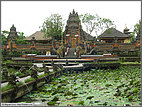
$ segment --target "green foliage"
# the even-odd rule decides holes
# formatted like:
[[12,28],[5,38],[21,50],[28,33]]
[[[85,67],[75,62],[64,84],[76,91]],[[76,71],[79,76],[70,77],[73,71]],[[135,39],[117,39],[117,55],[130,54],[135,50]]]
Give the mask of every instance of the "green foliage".
[[131,41],[132,42],[135,40],[136,36],[140,36],[141,24],[141,20],[140,20],[134,25],[134,29],[133,32],[128,35],[131,35],[132,36]]
[[133,96],[129,96],[128,99],[130,102],[133,98]]
[[[2,93],[3,92],[13,88],[13,86],[9,84],[7,84],[7,85],[1,88]],[[24,84],[22,82],[18,82],[16,85],[19,86]]]
[[139,62],[121,62],[121,64],[142,64]]
[[6,39],[9,33],[9,32],[5,30],[1,32],[1,44],[4,45],[6,43],[7,39]]
[[78,73],[68,74],[64,73],[60,78],[56,79],[50,83],[46,84],[38,90],[31,95],[29,94],[25,96],[24,97],[24,98],[29,97],[33,100],[38,99],[38,100],[47,101],[47,105],[52,105],[65,106],[69,105],[80,106],[80,105],[87,106],[122,106],[128,104],[133,105],[131,106],[139,105],[140,101],[140,95],[141,81],[140,68],[131,66],[129,67],[125,66],[121,66],[120,68],[112,70],[108,69],[104,70],[97,69],[99,70],[93,69],[92,69],[88,72]]
[[84,101],[80,101],[79,103],[80,105],[84,105]]
[[11,63],[15,63],[11,60],[5,60],[7,61],[3,61],[2,64]]
[[12,56],[17,57],[18,57],[22,56],[22,52],[20,51],[18,51],[14,49],[12,52]]
[[55,101],[51,101],[51,102],[46,103],[49,105],[55,105],[57,103]]
[[25,74],[20,72],[16,72],[15,75],[18,76],[25,75]]
[[5,77],[1,75],[1,80],[5,80]]
[[79,62],[76,62],[76,64],[79,64]]
[[40,55],[41,53],[42,52],[38,50],[34,50],[29,53],[31,54],[35,54]]
[[21,82],[19,82],[15,85],[20,86],[24,84]]
[[[17,38],[16,39],[16,43],[19,44],[26,44],[28,43],[24,40],[23,39],[27,37],[25,37],[23,32],[17,32],[19,37]],[[1,32],[2,45],[6,43],[8,34],[10,34],[8,33],[10,32],[5,30]]]
[[9,56],[12,56],[12,52],[9,52]]
[[133,90],[133,93],[137,93],[139,90],[140,89],[136,88]]
[[43,24],[41,28],[41,31],[45,33],[44,37],[45,35],[45,38],[50,37],[52,37],[54,40],[54,38],[59,40],[60,38],[61,40],[61,34],[63,27],[63,21],[61,15],[57,14],[51,14],[51,16],[46,18],[46,19]]
[[39,75],[38,78],[41,78],[48,75],[50,73],[44,73],[46,74]]
[[31,78],[26,79],[24,82],[27,83],[32,81],[35,80],[35,79],[31,77]]
[[82,21],[82,22],[86,27],[87,32],[90,34],[94,31],[98,37],[98,33],[101,32],[101,33],[105,31],[107,29],[114,26],[113,21],[111,21],[111,20],[106,18],[102,18],[98,15],[97,14],[93,15],[92,15],[88,13],[80,15],[80,17]]
[[141,25],[141,20],[139,20],[138,23],[137,22],[134,26],[134,32],[135,32],[137,36],[140,35]]
[[113,86],[110,84],[105,84],[106,87]]
[[11,84],[10,86],[9,84],[1,88],[2,93],[3,92],[13,88]]
[[24,40],[23,39],[27,38],[25,37],[23,32],[17,32],[19,37],[17,38],[16,39],[16,43],[19,44],[26,44],[28,43]]
[[1,40],[2,45],[6,43],[7,40],[6,39],[5,35],[1,35],[1,38],[2,42]]
[[17,70],[13,68],[9,68],[8,70],[9,74],[15,73]]

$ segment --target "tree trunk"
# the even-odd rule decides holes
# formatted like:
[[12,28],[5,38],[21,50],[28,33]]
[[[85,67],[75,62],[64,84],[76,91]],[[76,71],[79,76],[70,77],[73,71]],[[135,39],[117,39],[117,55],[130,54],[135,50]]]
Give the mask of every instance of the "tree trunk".
[[[85,48],[85,55],[87,52],[87,46],[86,42],[88,41],[88,34],[87,32],[87,37],[86,37],[84,46]],[[87,40],[86,41],[86,39],[87,39]]]
[[52,38],[52,43],[53,51],[57,53],[57,51],[54,46],[54,42],[55,40],[56,39]]
[[87,51],[86,40],[84,41],[85,53],[86,55]]

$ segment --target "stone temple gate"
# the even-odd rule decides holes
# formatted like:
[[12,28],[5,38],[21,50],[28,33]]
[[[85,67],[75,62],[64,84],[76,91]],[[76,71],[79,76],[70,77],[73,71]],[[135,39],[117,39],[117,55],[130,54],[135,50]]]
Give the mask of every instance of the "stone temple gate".
[[70,12],[67,22],[67,24],[65,28],[64,35],[63,40],[64,38],[64,43],[67,47],[68,46],[72,48],[76,48],[75,47],[81,44],[84,44],[84,41],[88,39],[89,41],[93,41],[94,39],[94,37],[88,34],[84,31],[83,30],[81,24],[81,22],[79,18],[78,13],[73,10],[71,14]]

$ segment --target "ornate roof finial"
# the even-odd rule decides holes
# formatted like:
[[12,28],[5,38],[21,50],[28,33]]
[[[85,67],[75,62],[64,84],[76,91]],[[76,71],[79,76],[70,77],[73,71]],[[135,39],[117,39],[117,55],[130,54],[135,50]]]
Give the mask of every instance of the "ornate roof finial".
[[126,25],[125,23],[125,29],[128,29]]
[[74,8],[73,10],[73,14],[75,14]]
[[12,24],[12,27],[14,27],[14,24]]

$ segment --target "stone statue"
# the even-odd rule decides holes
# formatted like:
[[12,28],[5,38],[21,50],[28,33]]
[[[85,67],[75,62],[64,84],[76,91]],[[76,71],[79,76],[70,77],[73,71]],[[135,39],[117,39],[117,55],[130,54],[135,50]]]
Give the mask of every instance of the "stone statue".
[[44,73],[49,73],[49,68],[47,67],[46,66],[43,62]]
[[54,63],[53,59],[52,58],[51,64],[53,67]]
[[35,68],[38,72],[38,68],[37,65],[34,65],[34,70]]
[[57,71],[58,68],[57,65],[53,65],[53,71]]
[[37,66],[35,64],[34,67],[32,69],[31,73],[31,77],[37,79],[38,77],[38,73]]
[[63,65],[62,64],[58,64],[58,66],[62,71],[63,69]]
[[16,86],[16,83],[19,82],[17,79],[16,75],[13,73],[9,76],[8,81],[9,83],[8,84],[15,86]]
[[68,65],[68,60],[66,58],[66,65]]
[[8,77],[8,70],[5,68],[4,67],[2,74],[2,75],[7,81]]
[[26,70],[25,66],[22,66],[19,71],[20,72],[26,74]]

